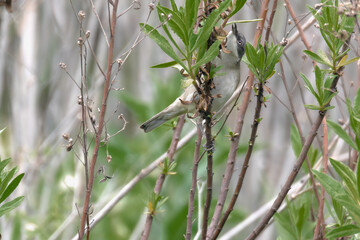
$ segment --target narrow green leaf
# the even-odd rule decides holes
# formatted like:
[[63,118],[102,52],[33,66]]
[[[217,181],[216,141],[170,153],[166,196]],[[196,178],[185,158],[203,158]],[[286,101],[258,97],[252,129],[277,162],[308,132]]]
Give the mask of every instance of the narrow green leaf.
[[316,177],[329,195],[339,201],[339,196],[346,196],[347,194],[345,190],[341,184],[334,179],[327,175],[321,172],[314,170],[313,171],[313,172]]
[[150,68],[166,68],[171,67],[177,64],[177,62],[175,61],[169,61],[171,62],[167,62],[151,66]]
[[306,50],[304,50],[305,55],[306,54],[312,59],[317,62],[328,66],[331,67],[332,65],[331,63],[326,61],[326,59],[322,59],[320,56],[313,52]]
[[305,75],[301,73],[300,74],[300,75],[304,81],[306,85],[306,87],[312,94],[313,95],[317,98],[318,98],[318,96],[312,85]]
[[219,53],[219,46],[221,42],[220,40],[216,40],[205,53],[203,57],[197,61],[195,65],[194,64],[193,69],[196,69],[202,65],[207,63],[213,60]]
[[21,174],[20,174],[11,181],[11,182],[7,187],[2,195],[0,199],[0,203],[4,201],[16,188],[20,182],[24,175],[24,173],[23,173]]
[[0,174],[6,166],[11,160],[9,157],[8,159],[6,159],[2,161],[0,161]]
[[[0,190],[0,197],[3,194],[6,188],[13,177],[14,175],[17,171],[18,170],[17,167],[12,168],[9,172],[8,172],[4,174],[4,177],[2,183],[1,181]],[[1,200],[0,202],[1,204]]]
[[307,105],[303,105],[307,108],[313,110],[318,110],[318,111],[322,110],[322,108],[316,105],[306,104]]
[[171,35],[168,31],[167,25],[170,26],[171,30],[182,40],[184,44],[188,43],[187,33],[183,30],[185,30],[185,24],[183,20],[179,15],[177,12],[172,11],[172,10],[162,6],[158,5],[157,10],[158,8],[159,18],[161,18],[161,14],[162,12],[165,16],[172,15],[171,19],[165,24],[163,26],[164,31],[167,31],[167,34],[169,37],[172,41],[174,45],[177,45],[175,41],[172,40],[173,39]]
[[358,88],[354,101],[354,111],[358,113],[360,113],[360,88]]
[[360,233],[360,227],[352,224],[348,224],[350,225],[341,226],[334,229],[328,232],[325,236],[327,238],[335,239],[348,236],[352,236],[355,234]]
[[174,11],[178,11],[178,10],[175,0],[170,0],[173,12]]
[[345,215],[345,212],[343,206],[338,203],[338,201],[333,198],[331,198],[332,200],[332,204],[334,208],[337,218],[338,221],[341,227],[344,223]]
[[236,1],[235,2],[235,6],[232,10],[231,14],[229,15],[229,19],[234,15],[243,7],[246,2],[246,0],[238,0]]
[[339,195],[335,197],[341,205],[342,205],[346,208],[348,212],[351,216],[355,222],[360,223],[360,204],[355,199],[354,200],[350,194],[342,195],[339,194]]
[[335,170],[344,182],[346,187],[347,187],[355,199],[358,198],[357,188],[356,181],[356,177],[354,172],[347,166],[342,163],[331,158],[330,159],[331,165],[333,166]]
[[24,198],[24,196],[19,196],[21,197],[18,197],[8,202],[7,202],[1,206],[0,207],[0,217],[12,210],[20,205]]
[[332,66],[332,63],[328,57],[325,53],[325,52],[320,49],[318,49],[318,57],[319,55],[321,59],[326,62],[326,65],[331,66]]
[[[339,62],[338,67],[340,67],[348,65],[359,60],[359,57],[354,57],[356,58],[353,58],[349,60],[342,63]],[[345,56],[347,56],[346,54]]]
[[345,130],[342,129],[340,125],[330,120],[327,120],[327,124],[335,133],[336,134],[342,139],[350,146],[354,149],[358,151],[359,151],[356,146],[352,139],[351,138],[345,131]]
[[360,159],[360,155],[358,158],[357,170],[356,172],[357,184],[358,198],[360,198],[360,163],[359,165]]
[[4,127],[4,128],[0,130],[0,135],[5,131],[6,127]]
[[155,29],[151,26],[147,24],[145,25],[142,23],[140,23],[140,27],[143,28],[143,31],[158,45],[166,54],[172,58],[179,64],[188,72],[189,72],[186,66],[175,52],[166,38],[163,36]]

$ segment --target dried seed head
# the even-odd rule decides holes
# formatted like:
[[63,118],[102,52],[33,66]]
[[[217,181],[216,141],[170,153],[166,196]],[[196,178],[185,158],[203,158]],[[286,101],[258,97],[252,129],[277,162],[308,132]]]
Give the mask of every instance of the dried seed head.
[[88,39],[90,36],[91,33],[88,29],[85,34],[86,39]]
[[86,15],[84,11],[82,10],[81,9],[78,13],[79,20],[82,21],[84,18],[85,20]]
[[81,104],[82,106],[83,100],[82,96],[78,96],[77,101],[77,102],[80,106]]
[[119,58],[115,61],[118,63],[118,67],[119,67],[123,64],[123,60],[120,58]]
[[149,2],[149,6],[148,4],[150,11],[153,11],[155,7],[155,4],[151,2],[150,4]]
[[60,61],[59,66],[60,68],[65,69],[66,69],[67,65],[65,63],[61,62]]
[[77,43],[80,47],[83,43],[83,38],[81,37],[79,37]]
[[314,27],[319,29],[320,27],[318,23],[316,23],[315,22]]
[[66,151],[68,151],[68,152],[72,150],[73,145],[70,143],[66,145]]
[[109,164],[112,160],[112,156],[111,155],[107,155],[106,159]]
[[134,0],[134,9],[138,10],[139,9],[141,8],[141,2],[138,0]]
[[167,17],[168,22],[172,17],[172,14],[168,14]]
[[68,143],[73,144],[73,139],[71,138],[69,138]]
[[68,133],[64,133],[62,136],[65,140],[69,140],[70,136]]
[[288,40],[285,38],[284,37],[280,43],[281,46],[286,46],[288,44]]
[[164,13],[161,13],[160,15],[163,19],[165,15],[164,14]]
[[292,20],[290,19],[289,18],[287,24],[290,25],[292,24]]
[[338,34],[340,40],[345,41],[348,39],[348,35],[347,31],[343,29],[344,30],[341,30]]

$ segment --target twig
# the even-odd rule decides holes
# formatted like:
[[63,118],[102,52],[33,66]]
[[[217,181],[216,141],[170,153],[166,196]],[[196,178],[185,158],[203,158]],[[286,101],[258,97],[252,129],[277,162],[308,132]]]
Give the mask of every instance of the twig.
[[[216,228],[222,213],[222,212],[229,188],[230,181],[232,177],[237,151],[244,122],[244,120],[252,90],[252,86],[254,78],[254,75],[249,71],[249,77],[245,86],[243,99],[236,119],[236,125],[234,131],[234,137],[231,138],[231,144],[229,152],[224,176],[221,184],[220,191],[218,199],[213,216],[209,229],[208,237],[211,237]],[[263,30],[266,16],[268,8],[269,0],[263,2],[261,14],[260,18],[263,20],[257,23],[257,31],[254,40],[253,45],[256,46],[260,36]]]
[[257,133],[258,126],[260,122],[260,117],[261,109],[263,102],[263,87],[262,82],[258,84],[257,102],[252,127],[251,138],[250,136],[248,148],[242,167],[235,190],[228,207],[223,216],[220,222],[217,227],[215,232],[211,239],[216,239],[219,235],[224,225],[233,209],[236,202],[242,186],[249,163],[255,142]]
[[284,0],[284,1],[289,12],[292,17],[297,28],[301,38],[304,44],[307,49],[307,50],[311,51],[312,50],[311,47],[306,38],[303,30],[298,21],[295,13],[289,1],[290,0]]
[[188,206],[187,222],[186,229],[186,234],[185,238],[186,240],[190,240],[191,238],[192,223],[194,208],[194,201],[196,188],[198,179],[197,178],[197,173],[199,161],[200,160],[199,156],[202,138],[201,124],[201,120],[202,119],[198,118],[197,129],[197,138],[195,143],[194,160],[192,171],[192,179],[189,197]]
[[93,12],[97,19],[99,24],[104,36],[108,47],[109,47],[109,42],[105,31],[102,23],[96,10],[95,6],[93,2],[93,0],[89,0],[91,4]]
[[[173,161],[173,157],[176,151],[178,142],[179,142],[181,131],[182,131],[185,120],[185,115],[181,115],[183,116],[180,116],[175,129],[174,132],[171,144],[167,153],[167,155],[169,162],[168,161],[169,166]],[[153,220],[154,214],[148,212],[147,216],[143,232],[142,231],[141,239],[143,240],[147,240],[150,234],[150,232]],[[160,195],[161,190],[167,174],[161,173],[158,178],[155,185],[154,190],[155,195]]]
[[79,233],[79,239],[82,240],[84,232],[85,226],[85,221],[88,216],[88,209],[90,204],[90,200],[94,179],[95,167],[98,155],[104,123],[105,115],[107,107],[107,100],[109,92],[110,81],[111,77],[112,65],[114,53],[114,47],[116,19],[116,15],[118,3],[119,0],[115,0],[113,5],[112,14],[112,19],[110,27],[110,43],[108,52],[107,71],[105,80],[104,85],[102,101],[100,112],[98,129],[97,129],[95,141],[94,146],[93,154],[90,167],[89,177],[89,181],[86,187],[86,194],[82,214],[81,219],[81,223]]
[[[322,239],[325,235],[325,228],[323,211],[324,207],[325,195],[325,191],[323,186],[321,184],[321,194],[318,212],[317,221],[316,226],[314,231],[313,240],[317,240]],[[328,134],[326,122],[326,117],[324,117],[323,122],[323,173],[327,174],[328,156]]]

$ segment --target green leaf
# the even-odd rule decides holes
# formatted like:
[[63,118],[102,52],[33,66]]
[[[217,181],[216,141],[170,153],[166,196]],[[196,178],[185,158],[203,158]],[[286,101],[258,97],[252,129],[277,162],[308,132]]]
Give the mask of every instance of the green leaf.
[[185,3],[185,20],[187,32],[188,34],[193,31],[193,28],[196,21],[200,0],[186,0]]
[[177,62],[175,61],[169,61],[171,62],[167,62],[151,66],[150,68],[166,68],[171,67],[177,64]]
[[151,26],[147,24],[145,25],[142,23],[140,23],[140,26],[147,35],[163,50],[166,54],[172,58],[179,64],[188,72],[189,72],[187,67],[186,66],[175,52],[166,38],[159,33],[156,29]]
[[[17,167],[12,168],[9,172],[5,173],[4,172],[4,177],[0,185],[0,197],[3,194],[6,188],[13,177],[14,175],[17,171],[18,170]],[[1,200],[0,202],[1,204]]]
[[11,160],[9,157],[8,159],[6,159],[2,161],[0,161],[0,174],[6,166]]
[[338,220],[341,227],[343,225],[345,218],[345,212],[343,206],[338,203],[338,201],[333,198],[331,198],[332,200],[332,204],[336,214]]
[[0,207],[0,217],[5,214],[12,210],[20,205],[24,198],[24,196],[19,196],[21,197],[18,197],[8,202],[7,202]]
[[360,113],[360,87],[357,91],[357,93],[354,100],[354,111],[358,113]]
[[322,108],[316,105],[306,104],[307,105],[303,105],[307,108],[313,110],[319,110],[317,111],[324,110]]
[[330,239],[331,238],[339,238],[349,236],[351,236],[355,234],[360,233],[360,227],[352,224],[348,224],[350,225],[341,226],[336,228],[332,230],[327,233],[326,233],[325,237]]
[[341,184],[334,179],[327,175],[321,172],[314,170],[313,171],[313,172],[316,177],[329,195],[335,199],[339,201],[339,196],[346,196],[347,194],[345,190]]
[[0,199],[0,203],[4,201],[16,188],[20,182],[24,175],[24,173],[23,173],[21,174],[20,174],[11,181],[11,182],[7,187],[2,195]]
[[354,149],[358,151],[357,147],[349,135],[342,129],[340,125],[330,120],[327,120],[327,124],[335,133],[336,134],[342,139],[350,146]]
[[202,45],[207,43],[207,41],[212,31],[214,26],[215,26],[219,19],[220,14],[225,11],[231,2],[231,0],[224,0],[219,6],[219,8],[215,9],[207,18],[202,28],[201,29],[196,41],[195,44],[191,50],[192,53],[194,51]]
[[359,197],[358,196],[356,184],[356,177],[353,171],[347,166],[342,163],[331,158],[330,159],[331,165],[333,166],[335,170],[344,182],[346,187],[347,187],[355,199]]
[[246,0],[239,0],[235,1],[235,8],[234,8],[229,16],[229,19],[234,15],[243,7],[246,2]]
[[301,73],[300,74],[300,75],[303,79],[306,85],[306,88],[311,92],[313,96],[315,96],[319,103],[319,99],[320,100],[318,95],[314,89],[312,85],[305,75]]
[[304,50],[305,55],[306,54],[312,59],[317,62],[331,67],[332,65],[328,59],[324,59],[315,53],[308,50]]
[[207,63],[213,60],[219,53],[219,46],[221,42],[222,41],[218,40],[216,41],[215,41],[205,53],[205,54],[202,58],[197,60],[197,61],[194,66],[193,64],[193,69],[196,69],[202,65]]

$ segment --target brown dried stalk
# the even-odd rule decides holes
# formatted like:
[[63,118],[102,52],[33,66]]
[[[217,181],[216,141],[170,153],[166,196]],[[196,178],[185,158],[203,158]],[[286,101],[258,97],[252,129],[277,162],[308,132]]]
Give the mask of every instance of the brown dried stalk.
[[[114,55],[114,42],[116,22],[116,15],[118,3],[119,0],[114,0],[112,7],[112,16],[110,30],[110,38],[108,54],[107,69],[104,85],[102,101],[101,110],[100,108],[99,124],[96,132],[95,139],[94,147],[89,173],[89,181],[86,187],[85,199],[81,219],[81,223],[79,231],[79,239],[83,239],[84,232],[85,228],[86,219],[88,218],[90,201],[91,194],[93,186],[95,171],[95,167],[98,155],[101,139],[101,137],[104,125],[105,115],[107,107],[107,98],[108,98],[111,75],[112,66]],[[89,227],[87,232],[89,235]]]

